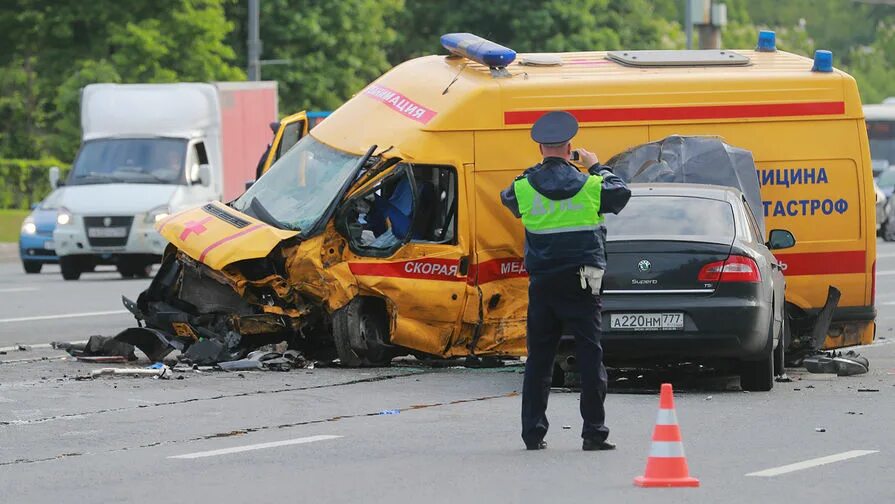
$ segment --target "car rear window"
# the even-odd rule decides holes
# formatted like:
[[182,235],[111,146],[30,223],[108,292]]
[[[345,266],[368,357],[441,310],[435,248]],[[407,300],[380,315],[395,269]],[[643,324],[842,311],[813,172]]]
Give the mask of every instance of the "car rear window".
[[735,233],[733,210],[729,202],[696,197],[635,195],[618,215],[609,214],[605,215],[609,241],[630,240],[657,240],[665,239],[699,241],[718,243],[732,243]]

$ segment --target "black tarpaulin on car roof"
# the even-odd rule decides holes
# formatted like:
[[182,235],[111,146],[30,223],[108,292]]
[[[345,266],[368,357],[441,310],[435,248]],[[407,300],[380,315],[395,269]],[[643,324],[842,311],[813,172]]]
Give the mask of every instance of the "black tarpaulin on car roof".
[[759,178],[751,151],[728,145],[719,137],[671,135],[662,140],[636,146],[611,158],[607,163],[617,175],[628,183],[694,183],[734,187],[743,192],[762,233],[766,234]]

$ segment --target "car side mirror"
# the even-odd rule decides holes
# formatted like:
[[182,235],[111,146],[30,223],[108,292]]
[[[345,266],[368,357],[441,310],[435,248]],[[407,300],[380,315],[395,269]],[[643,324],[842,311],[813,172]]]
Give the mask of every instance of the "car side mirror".
[[49,170],[48,177],[49,175],[49,182],[52,188],[55,189],[59,186],[60,173],[60,169],[56,166],[52,166]]
[[778,250],[791,248],[795,246],[796,240],[792,233],[786,230],[775,229],[770,231],[767,247],[771,250]]
[[254,185],[255,181],[256,180],[248,180],[246,181],[245,182],[245,190],[247,191]]
[[208,187],[211,183],[211,166],[207,164],[199,165],[198,172],[198,182],[202,185]]

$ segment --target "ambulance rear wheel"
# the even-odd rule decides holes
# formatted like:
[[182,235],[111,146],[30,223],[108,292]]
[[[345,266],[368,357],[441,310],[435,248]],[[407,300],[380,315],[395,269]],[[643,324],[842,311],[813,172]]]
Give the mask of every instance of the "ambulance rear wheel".
[[373,367],[389,365],[395,353],[392,347],[388,344],[389,338],[389,322],[384,301],[374,298],[357,297],[344,307],[336,311],[333,316],[333,339],[336,350],[342,365],[349,367]]

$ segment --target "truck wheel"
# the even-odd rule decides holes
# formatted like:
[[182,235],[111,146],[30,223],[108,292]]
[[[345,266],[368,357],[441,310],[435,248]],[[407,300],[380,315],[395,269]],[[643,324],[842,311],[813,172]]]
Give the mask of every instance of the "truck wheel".
[[80,263],[77,258],[66,256],[59,258],[59,263],[63,279],[69,281],[78,280],[80,277],[82,272]]
[[890,242],[895,241],[895,224],[888,221],[882,226],[882,237],[885,241]]
[[394,355],[394,349],[388,344],[389,334],[388,317],[383,303],[373,298],[357,297],[344,307],[334,313],[333,318],[333,338],[337,353],[342,364],[348,367],[367,367],[388,366]]
[[43,265],[41,262],[33,261],[23,261],[23,265],[24,271],[28,274],[36,274],[40,273]]
[[151,274],[152,265],[150,264],[134,262],[123,262],[117,265],[117,269],[121,276],[126,279],[135,278],[148,278]]

